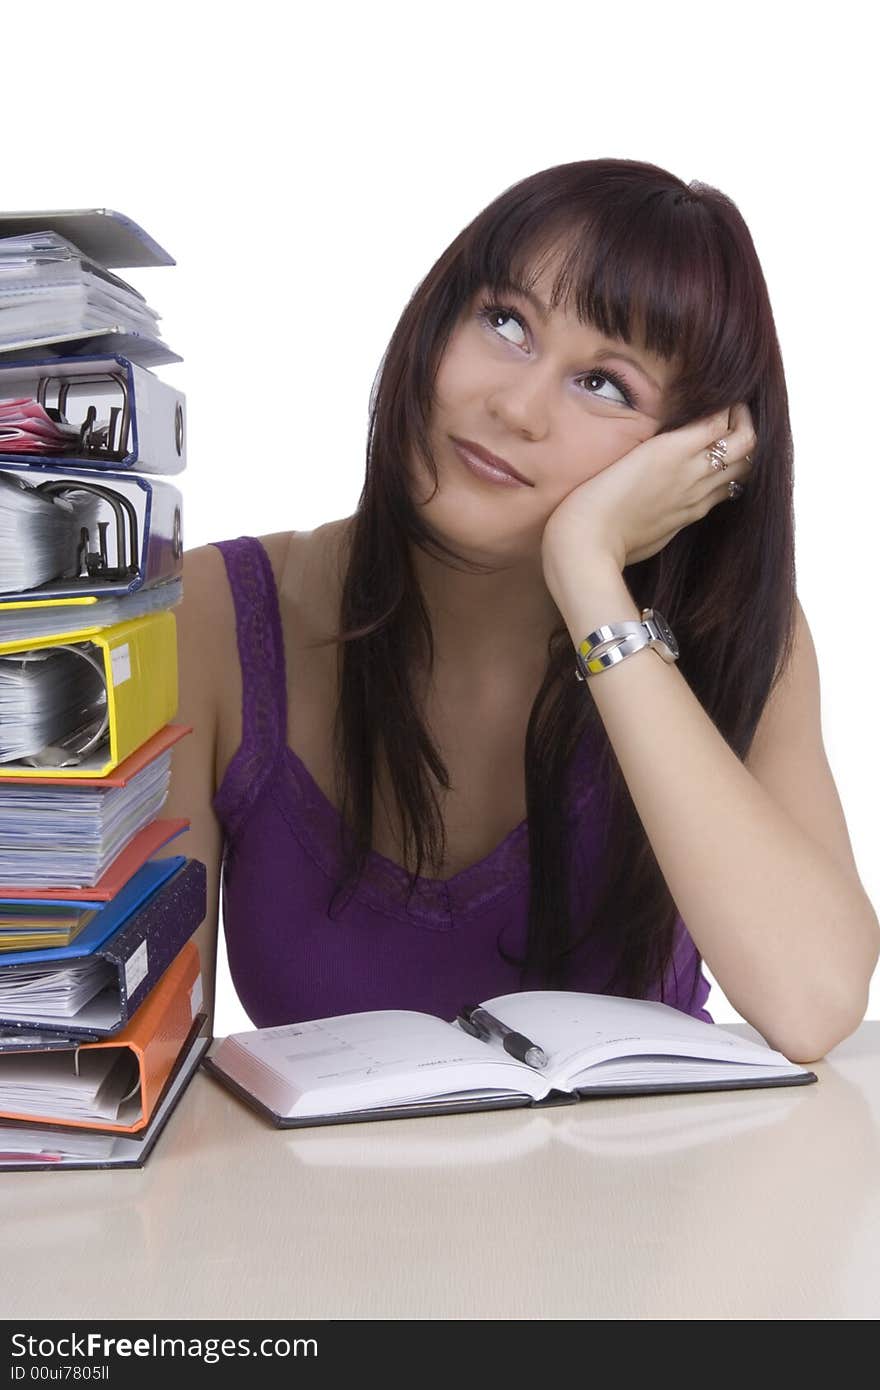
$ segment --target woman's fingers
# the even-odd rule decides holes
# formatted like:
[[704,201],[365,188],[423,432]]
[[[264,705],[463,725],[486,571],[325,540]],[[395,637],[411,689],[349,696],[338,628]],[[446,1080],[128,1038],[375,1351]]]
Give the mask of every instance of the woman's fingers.
[[700,451],[698,465],[701,477],[705,478],[705,486],[701,488],[700,511],[703,516],[721,501],[733,500],[729,483],[736,483],[735,494],[740,496],[747,483],[753,465],[751,455],[756,447],[757,441],[750,411],[743,401],[733,406],[730,412],[730,430],[712,440],[708,448]]

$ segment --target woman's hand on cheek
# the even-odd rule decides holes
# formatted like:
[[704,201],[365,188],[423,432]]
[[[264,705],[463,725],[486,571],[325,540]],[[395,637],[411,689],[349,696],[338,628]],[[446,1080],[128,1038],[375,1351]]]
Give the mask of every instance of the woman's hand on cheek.
[[[576,583],[595,564],[613,563],[620,571],[657,553],[682,529],[706,515],[717,503],[730,500],[729,481],[745,482],[752,466],[745,458],[755,447],[756,439],[748,406],[743,403],[668,433],[656,434],[571,491],[553,511],[545,524],[542,539],[542,559],[545,581],[557,603],[562,589]],[[714,442],[722,438],[726,441],[725,470],[715,471],[706,455]]]

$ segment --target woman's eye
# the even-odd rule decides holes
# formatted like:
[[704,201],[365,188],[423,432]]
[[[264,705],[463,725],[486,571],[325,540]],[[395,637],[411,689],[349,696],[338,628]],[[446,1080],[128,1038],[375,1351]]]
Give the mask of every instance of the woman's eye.
[[[522,334],[525,328],[522,318],[510,307],[484,302],[479,312],[479,317],[494,333],[517,346],[522,345],[513,337],[508,337],[501,329],[512,326]],[[621,380],[611,373],[595,371],[581,377],[580,381],[587,383],[598,381],[610,388],[617,395],[606,395],[586,388],[586,393],[613,404],[624,404],[632,408],[636,407],[634,397]],[[500,323],[506,319],[509,323]]]
[[502,335],[497,320],[502,319],[507,319],[522,331],[523,327],[522,323],[512,310],[490,305],[483,309],[482,316],[492,329]]
[[617,386],[612,378],[606,374],[599,372],[591,372],[586,376],[581,378],[581,380],[588,383],[596,380],[603,382],[617,392],[617,400],[611,397],[600,396],[599,399],[607,399],[614,403],[619,403],[632,404],[631,400],[621,386]]

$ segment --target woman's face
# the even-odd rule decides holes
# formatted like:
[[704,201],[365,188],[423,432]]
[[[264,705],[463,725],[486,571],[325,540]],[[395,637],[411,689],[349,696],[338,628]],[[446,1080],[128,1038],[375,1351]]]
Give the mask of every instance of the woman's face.
[[[672,365],[631,346],[613,342],[560,308],[547,317],[523,293],[507,293],[500,305],[480,291],[465,309],[449,341],[437,372],[435,405],[429,435],[438,470],[438,491],[429,501],[433,483],[426,467],[418,460],[414,498],[432,529],[461,551],[483,559],[510,561],[538,556],[543,529],[551,513],[570,492],[660,430],[665,388],[672,380]],[[462,459],[452,439],[476,443],[507,462],[532,485],[503,486],[476,476]],[[542,306],[547,304],[553,274],[547,270],[532,290]]]

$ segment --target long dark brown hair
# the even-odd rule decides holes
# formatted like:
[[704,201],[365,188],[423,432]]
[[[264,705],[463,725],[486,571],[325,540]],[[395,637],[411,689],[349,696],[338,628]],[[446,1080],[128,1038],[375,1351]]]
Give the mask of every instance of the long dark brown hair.
[[[675,429],[743,400],[748,404],[758,438],[745,494],[683,529],[655,556],[627,567],[624,578],[637,605],[657,607],[669,620],[682,649],[678,668],[731,749],[744,760],[769,694],[791,655],[795,597],[792,444],[784,373],[767,287],[748,228],[731,198],[701,182],[686,183],[658,166],[631,160],[601,159],[568,163],[536,173],[505,190],[460,233],[417,287],[398,322],[378,371],[370,401],[365,480],[349,535],[338,632],[340,696],[334,728],[342,871],[328,909],[360,879],[372,841],[376,759],[384,756],[397,807],[411,895],[424,864],[442,865],[447,841],[434,785],[449,788],[448,772],[417,708],[415,672],[419,659],[433,663],[432,625],[411,561],[411,544],[451,565],[481,571],[433,535],[409,496],[407,460],[417,452],[438,482],[428,436],[435,377],[447,340],[478,288],[500,292],[535,282],[539,258],[563,251],[550,304],[573,304],[580,320],[677,365],[660,431]],[[574,673],[572,641],[561,618],[549,641],[546,671],[529,719],[524,750],[530,889],[526,956],[515,961],[534,987],[565,988],[573,950],[589,940],[614,942],[615,969],[605,991],[639,998],[666,976],[672,957],[677,912],[593,701]],[[569,822],[563,813],[568,764],[583,735],[594,741],[596,778],[607,790],[601,880],[587,921],[572,922],[567,875]]]

